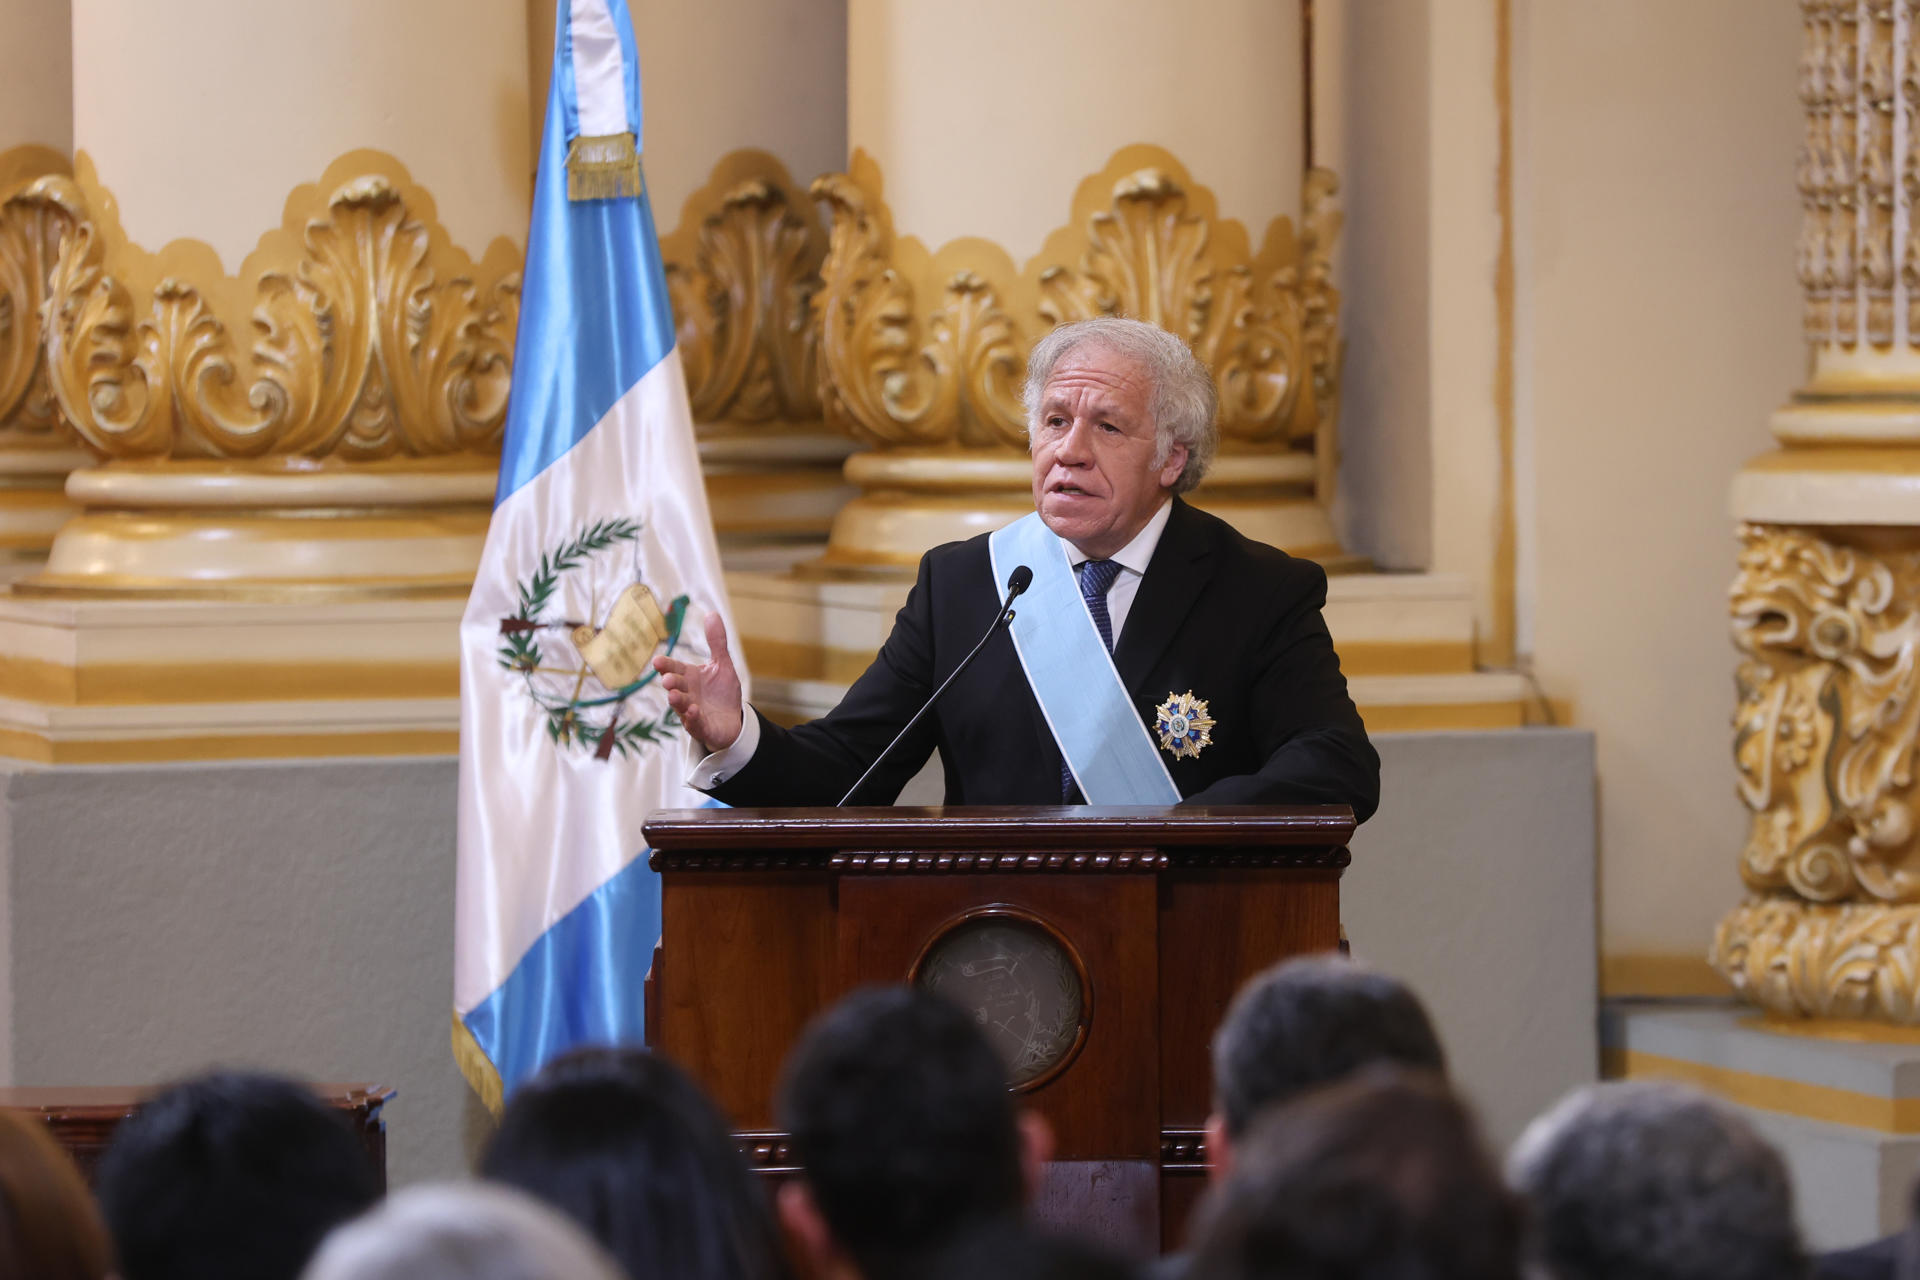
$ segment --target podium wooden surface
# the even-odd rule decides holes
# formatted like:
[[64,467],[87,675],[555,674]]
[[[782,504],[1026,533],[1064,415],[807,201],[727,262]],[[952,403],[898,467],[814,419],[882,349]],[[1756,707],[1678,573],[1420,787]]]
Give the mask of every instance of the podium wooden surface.
[[686,1066],[730,1113],[755,1164],[771,1173],[790,1167],[791,1152],[771,1113],[780,1065],[807,1020],[860,984],[910,981],[936,942],[970,919],[1012,920],[1048,936],[1069,955],[1084,987],[1077,1042],[1061,1063],[1025,1088],[1022,1101],[1047,1116],[1056,1134],[1055,1160],[1040,1195],[1043,1214],[1143,1248],[1174,1247],[1206,1175],[1201,1129],[1211,1104],[1209,1041],[1233,993],[1245,978],[1287,955],[1336,949],[1340,939],[1338,887],[1355,821],[1347,807],[1006,807],[681,810],[657,812],[644,828],[663,890],[662,938],[648,983],[648,1041]]
[[[95,1169],[118,1127],[162,1086],[76,1086],[72,1087],[0,1087],[0,1107],[44,1123],[55,1141],[73,1158],[91,1185]],[[386,1183],[386,1131],[381,1109],[395,1096],[395,1090],[378,1085],[321,1083],[310,1086],[323,1102],[340,1113],[358,1137],[375,1167],[382,1189]]]

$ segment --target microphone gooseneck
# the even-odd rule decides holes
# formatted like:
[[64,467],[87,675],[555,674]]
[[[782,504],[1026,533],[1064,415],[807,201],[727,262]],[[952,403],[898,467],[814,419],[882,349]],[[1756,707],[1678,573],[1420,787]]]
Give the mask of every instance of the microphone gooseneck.
[[1016,567],[1008,576],[1007,593],[998,612],[986,632],[961,662],[934,691],[840,800],[838,806],[846,806],[933,706],[949,686],[974,660],[997,631],[1011,622],[1015,615],[1012,602],[1030,587],[1033,576],[1031,568],[1024,564]]

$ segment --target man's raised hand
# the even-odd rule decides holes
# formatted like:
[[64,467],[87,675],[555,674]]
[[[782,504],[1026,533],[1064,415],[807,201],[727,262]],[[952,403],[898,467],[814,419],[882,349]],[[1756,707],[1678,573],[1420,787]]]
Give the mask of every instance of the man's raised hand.
[[706,619],[705,630],[710,659],[699,665],[663,655],[653,658],[653,666],[661,675],[670,705],[685,725],[692,737],[711,753],[726,750],[740,736],[743,720],[742,690],[738,674],[730,658],[725,622],[717,611]]

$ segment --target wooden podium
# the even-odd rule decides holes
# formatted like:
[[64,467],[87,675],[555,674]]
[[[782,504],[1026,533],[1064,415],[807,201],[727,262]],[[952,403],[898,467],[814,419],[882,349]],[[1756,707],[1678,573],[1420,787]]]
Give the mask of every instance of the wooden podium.
[[657,812],[644,828],[663,887],[663,936],[646,989],[649,1042],[689,1068],[734,1119],[754,1164],[770,1174],[791,1168],[790,1150],[773,1123],[772,1101],[782,1062],[808,1018],[862,983],[919,982],[971,1006],[1012,1065],[1023,1100],[1052,1122],[1058,1149],[1039,1198],[1041,1214],[1141,1248],[1174,1247],[1205,1177],[1202,1125],[1211,1105],[1209,1038],[1243,979],[1288,954],[1336,949],[1340,941],[1338,885],[1355,821],[1347,807],[714,809]]

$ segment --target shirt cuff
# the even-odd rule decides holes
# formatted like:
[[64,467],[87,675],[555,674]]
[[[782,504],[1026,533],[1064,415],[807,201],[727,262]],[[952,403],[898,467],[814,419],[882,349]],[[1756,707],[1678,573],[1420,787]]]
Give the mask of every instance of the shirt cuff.
[[[708,791],[732,777],[749,761],[759,745],[761,733],[759,717],[750,707],[743,707],[742,728],[734,743],[723,751],[711,753],[692,761],[693,767],[687,784],[696,790]],[[689,757],[700,750],[701,745],[689,737]]]

